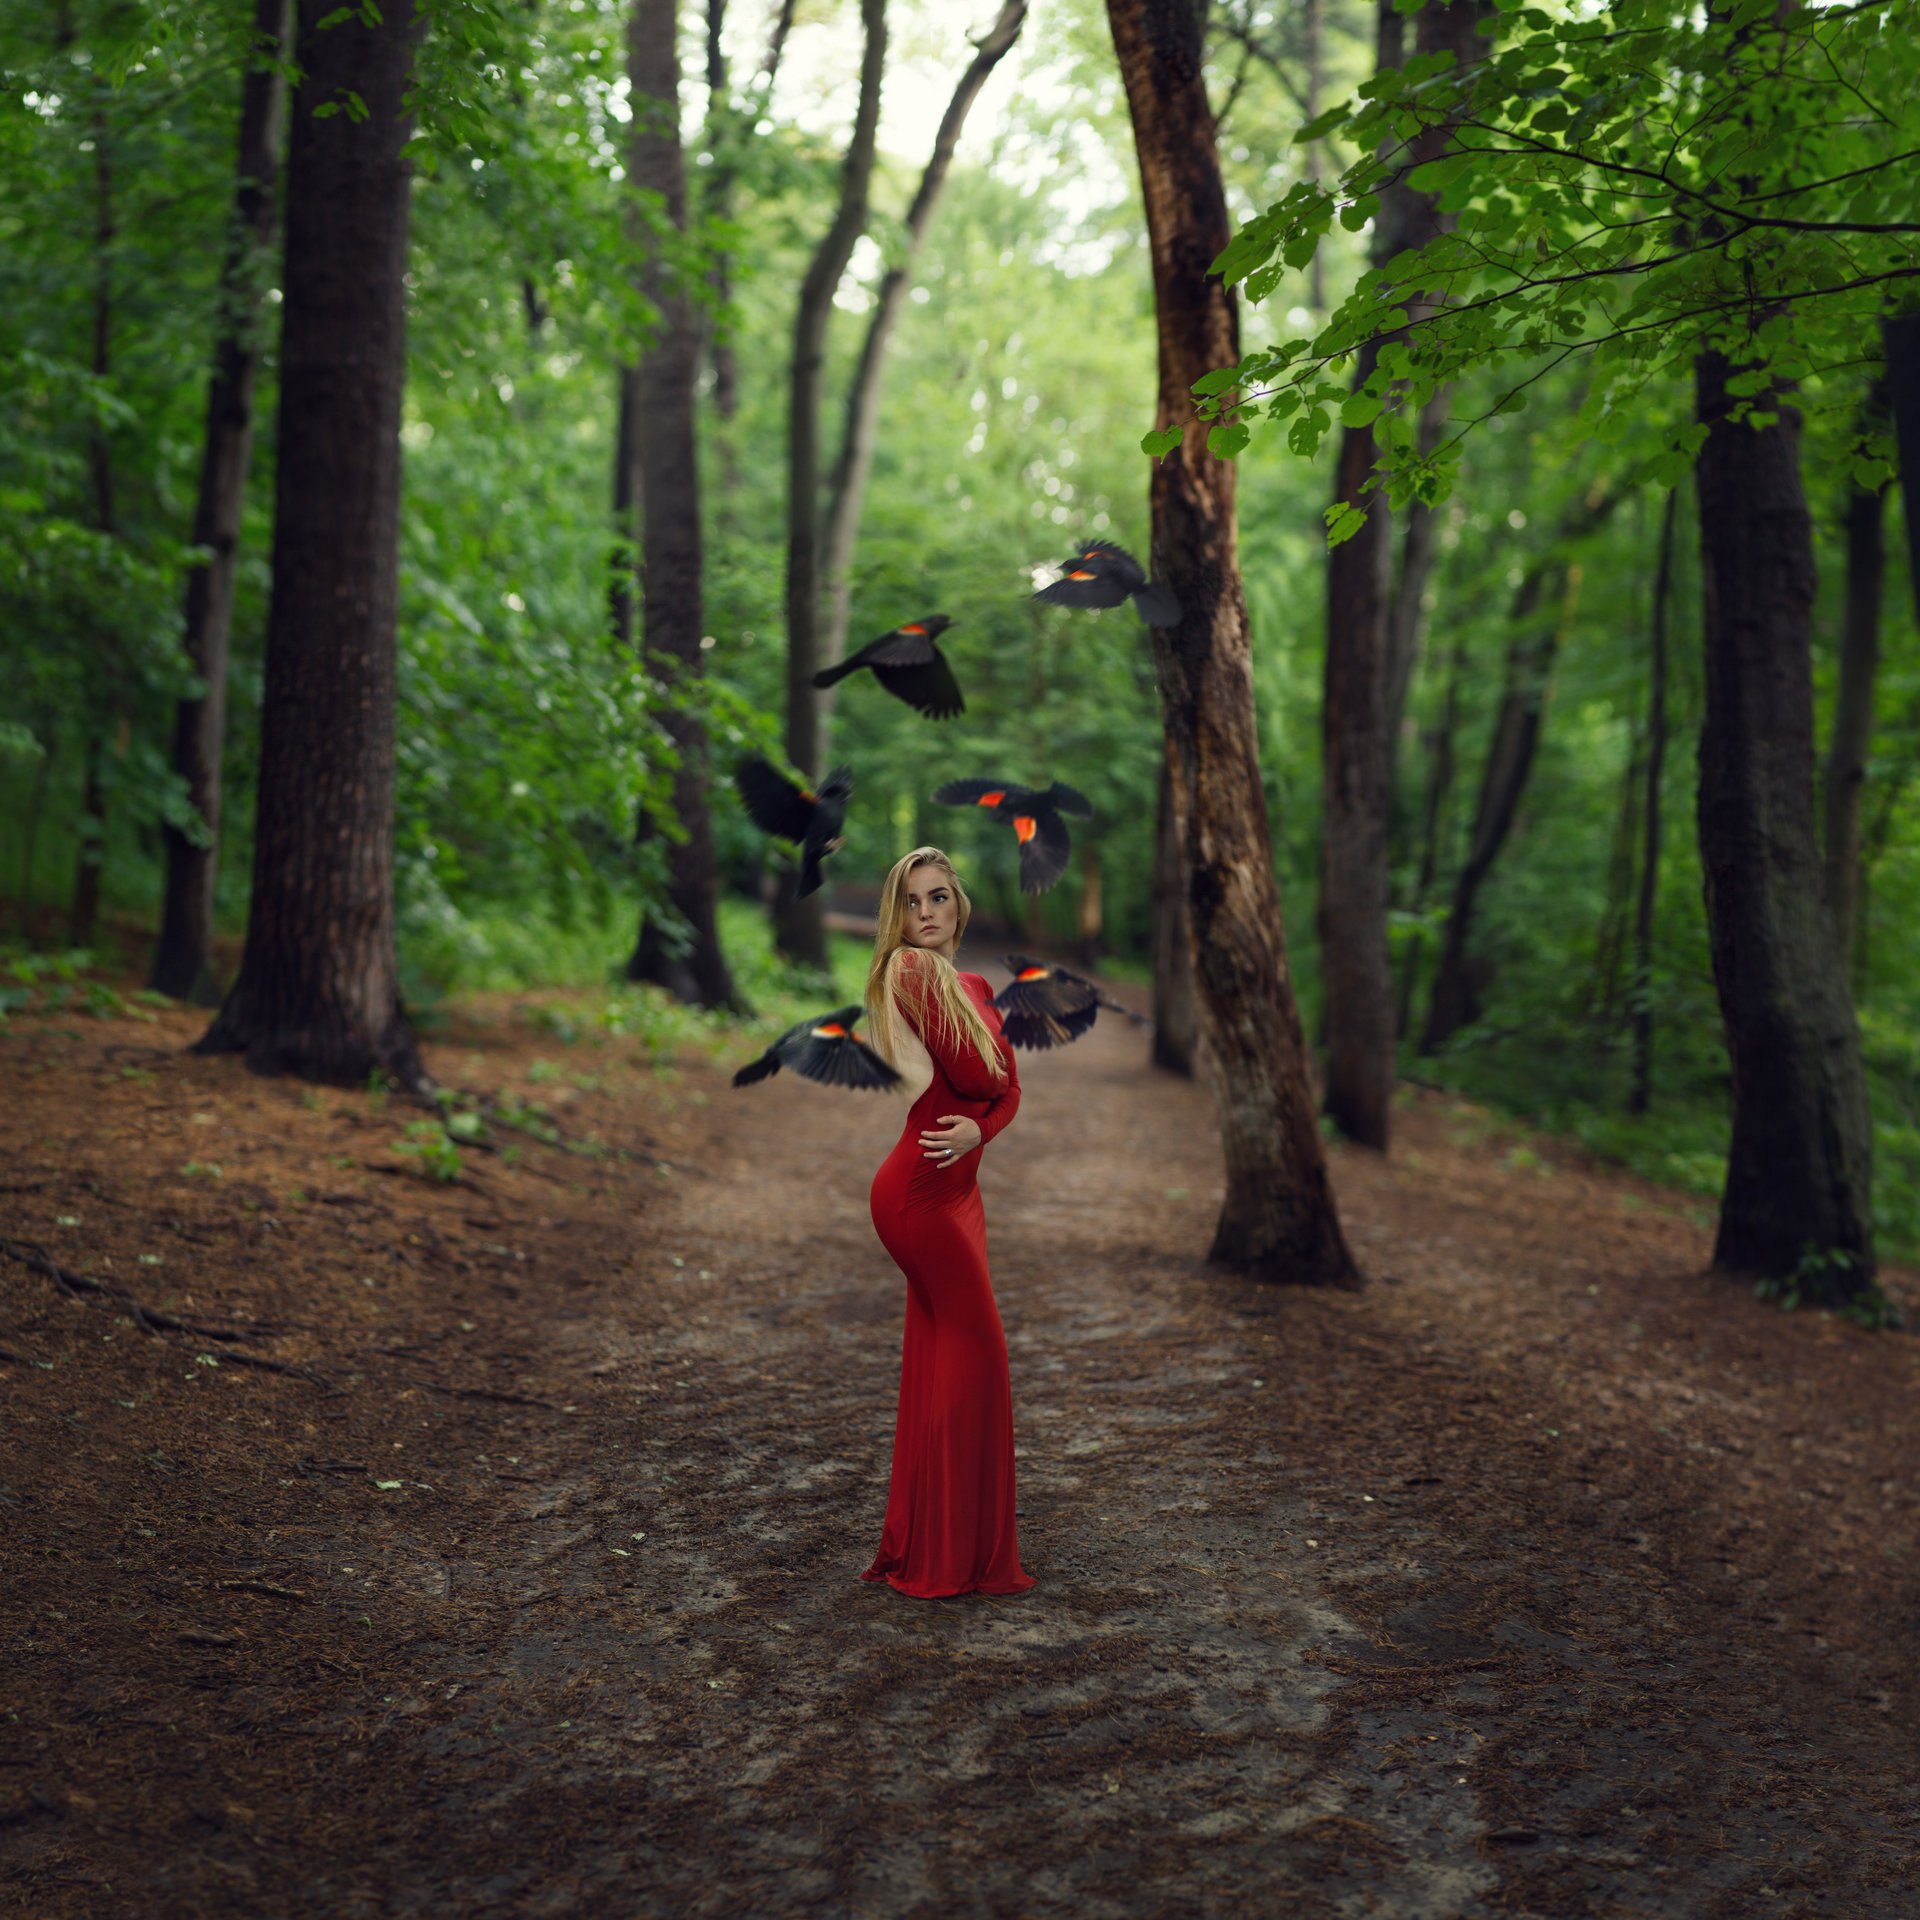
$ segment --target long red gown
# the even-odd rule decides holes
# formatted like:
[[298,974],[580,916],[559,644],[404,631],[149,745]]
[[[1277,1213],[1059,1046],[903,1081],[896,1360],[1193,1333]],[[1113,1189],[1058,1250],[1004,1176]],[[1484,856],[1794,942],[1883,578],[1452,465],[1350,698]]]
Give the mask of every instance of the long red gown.
[[[1037,1584],[1020,1566],[1016,1541],[1014,1440],[1008,1353],[987,1264],[984,1211],[976,1177],[981,1150],[1013,1118],[1021,1098],[1017,1071],[986,981],[975,973],[958,975],[992,1030],[1007,1077],[995,1082],[971,1041],[947,1033],[943,1019],[930,1016],[925,983],[915,977],[915,953],[905,950],[902,1007],[935,1064],[932,1081],[910,1109],[902,1136],[875,1176],[869,1201],[875,1229],[908,1281],[901,1379],[888,1500],[879,1549],[863,1580],[885,1580],[902,1593],[926,1599],[967,1593],[1012,1594]],[[918,1135],[941,1126],[941,1115],[967,1115],[982,1129],[982,1145],[945,1164],[925,1156]]]

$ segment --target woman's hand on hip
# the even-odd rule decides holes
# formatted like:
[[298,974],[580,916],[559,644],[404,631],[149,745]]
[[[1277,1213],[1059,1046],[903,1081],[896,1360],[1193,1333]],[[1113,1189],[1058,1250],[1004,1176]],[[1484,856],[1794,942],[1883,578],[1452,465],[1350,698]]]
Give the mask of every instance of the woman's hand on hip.
[[919,1136],[924,1156],[941,1165],[950,1164],[980,1145],[984,1136],[977,1122],[967,1116],[941,1115],[942,1129],[923,1131]]

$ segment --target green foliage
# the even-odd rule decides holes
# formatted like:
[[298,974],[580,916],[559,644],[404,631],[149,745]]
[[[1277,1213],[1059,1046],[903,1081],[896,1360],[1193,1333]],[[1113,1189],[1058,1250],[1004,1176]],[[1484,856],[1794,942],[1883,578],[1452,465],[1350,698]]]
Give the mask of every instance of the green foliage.
[[[1348,425],[1374,424],[1391,499],[1436,498],[1454,483],[1458,436],[1429,453],[1418,449],[1413,420],[1429,397],[1476,367],[1496,370],[1499,389],[1478,420],[1516,408],[1548,370],[1578,355],[1591,380],[1576,430],[1639,449],[1656,484],[1673,484],[1697,450],[1699,431],[1682,413],[1650,436],[1644,405],[1713,347],[1746,367],[1734,380],[1735,415],[1764,419],[1776,382],[1809,384],[1871,356],[1885,299],[1920,273],[1912,214],[1920,181],[1920,56],[1893,0],[1836,8],[1672,10],[1637,0],[1615,0],[1600,13],[1501,5],[1483,57],[1456,68],[1447,54],[1414,57],[1369,79],[1352,99],[1300,133],[1349,141],[1359,152],[1331,184],[1303,178],[1241,226],[1214,266],[1258,304],[1314,256],[1333,225],[1364,227],[1393,183],[1436,194],[1451,227],[1424,246],[1366,271],[1319,331],[1246,354],[1202,410],[1251,409],[1288,425],[1288,447],[1311,455],[1341,412]],[[1879,485],[1893,468],[1885,432],[1867,431],[1848,456],[1861,485]],[[1392,337],[1361,394],[1347,396],[1346,365],[1363,342]],[[1453,152],[1416,166],[1412,143],[1432,129],[1447,128]],[[1828,403],[1851,406],[1844,384]]]
[[412,1160],[421,1175],[436,1182],[451,1184],[462,1178],[463,1167],[459,1149],[448,1127],[435,1119],[420,1119],[407,1124],[404,1138],[390,1142],[391,1150]]

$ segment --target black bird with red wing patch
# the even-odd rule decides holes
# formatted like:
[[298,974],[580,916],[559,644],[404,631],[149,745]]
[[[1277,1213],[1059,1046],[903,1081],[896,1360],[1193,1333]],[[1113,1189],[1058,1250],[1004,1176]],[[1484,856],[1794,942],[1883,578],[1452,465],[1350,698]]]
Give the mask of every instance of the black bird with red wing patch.
[[1012,826],[1019,844],[1022,893],[1039,893],[1055,885],[1067,870],[1072,845],[1061,814],[1091,819],[1093,810],[1085,795],[1057,780],[1043,791],[989,778],[967,778],[946,782],[930,796],[938,804],[980,806]]
[[777,1037],[759,1058],[736,1071],[733,1086],[747,1086],[768,1078],[784,1067],[805,1078],[822,1084],[856,1090],[889,1089],[900,1085],[903,1077],[852,1031],[864,1010],[855,1004],[794,1025]]
[[992,1002],[1002,1013],[1003,1031],[1010,1045],[1027,1050],[1043,1050],[1078,1039],[1094,1025],[1100,1008],[1115,1010],[1137,1025],[1150,1026],[1151,1021],[1121,1004],[1103,986],[1075,972],[1021,955],[1007,955],[1004,960],[1013,977]]
[[841,830],[852,786],[850,768],[836,767],[815,791],[791,779],[762,757],[749,755],[737,764],[734,780],[750,818],[765,832],[793,843],[801,849],[802,870],[795,897],[806,897],[822,885],[822,859],[842,844]]
[[1182,616],[1178,601],[1166,587],[1150,581],[1146,572],[1131,554],[1112,542],[1088,540],[1072,558],[1062,563],[1062,579],[1036,591],[1034,599],[1077,608],[1115,608],[1131,595],[1143,621],[1152,626],[1177,626]]
[[814,686],[829,687],[861,667],[869,668],[882,687],[929,717],[947,718],[964,710],[964,698],[950,666],[937,646],[937,638],[955,623],[948,616],[937,614],[900,626],[866,645],[836,665],[814,673]]

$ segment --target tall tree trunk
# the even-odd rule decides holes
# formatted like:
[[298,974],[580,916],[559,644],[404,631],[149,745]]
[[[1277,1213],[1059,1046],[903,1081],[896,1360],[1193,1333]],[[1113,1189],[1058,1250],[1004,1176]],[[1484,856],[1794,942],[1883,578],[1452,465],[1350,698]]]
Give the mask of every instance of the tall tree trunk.
[[[250,918],[239,975],[198,1050],[244,1051],[250,1068],[351,1085],[382,1069],[419,1092],[431,1086],[400,1008],[394,949],[393,842],[395,649],[410,165],[402,150],[412,128],[404,106],[418,24],[411,0],[390,0],[376,25],[353,13],[322,30],[332,0],[298,0],[298,62],[304,74],[289,141],[272,593],[269,606]],[[352,91],[365,103],[366,117],[313,112]]]
[[1653,594],[1645,788],[1642,810],[1643,842],[1635,926],[1635,991],[1632,1028],[1632,1075],[1627,1109],[1634,1115],[1645,1114],[1650,1108],[1654,1022],[1652,1004],[1653,941],[1661,851],[1661,800],[1667,733],[1666,700],[1674,549],[1679,493],[1670,488],[1664,506]]
[[1152,1004],[1154,1025],[1150,1059],[1155,1066],[1190,1078],[1195,1070],[1198,1041],[1198,1015],[1195,997],[1187,891],[1184,830],[1176,812],[1176,795],[1167,758],[1163,754],[1159,776],[1151,910]]
[[1850,489],[1845,511],[1847,570],[1837,696],[1823,780],[1825,891],[1842,963],[1850,963],[1854,942],[1861,850],[1861,814],[1880,648],[1880,625],[1885,566],[1883,493],[1855,486]]
[[[1436,532],[1433,507],[1415,499],[1402,512],[1399,559],[1387,605],[1383,729],[1387,751],[1387,792],[1390,811],[1393,804],[1401,734],[1412,677],[1419,657],[1425,623],[1424,600],[1433,565]],[[1417,430],[1417,443],[1422,456],[1431,455],[1439,445],[1448,412],[1448,397],[1443,391],[1422,408]]]
[[[1362,527],[1328,554],[1323,756],[1322,870],[1319,912],[1326,1039],[1325,1111],[1344,1136],[1384,1152],[1389,1142],[1396,1031],[1387,931],[1392,695],[1395,680],[1402,698],[1411,662],[1393,662],[1389,614],[1391,520],[1384,496],[1368,489],[1377,448],[1371,425],[1342,430],[1334,499],[1367,510]],[[1384,190],[1372,257],[1380,268],[1404,251],[1422,247],[1452,224],[1432,196],[1395,183]],[[1416,58],[1448,53],[1464,68],[1476,52],[1481,16],[1478,0],[1427,0],[1414,21]],[[1401,64],[1403,21],[1392,0],[1378,0],[1378,59],[1383,70]],[[1407,155],[1410,165],[1440,157],[1451,141],[1451,127],[1442,124],[1417,134]],[[1355,358],[1355,391],[1374,374],[1383,342],[1369,342]],[[1430,306],[1411,288],[1406,304],[1412,322]]]
[[[723,36],[726,0],[706,0],[706,69],[709,137],[712,159],[702,200],[704,213],[716,224],[732,221],[737,168],[736,143],[741,135],[729,99],[730,76]],[[731,254],[716,248],[711,267],[712,310],[710,328],[714,412],[718,424],[713,439],[719,488],[723,502],[730,501],[737,491],[741,474],[732,428],[738,409],[738,362],[732,336]]]
[[[1310,125],[1319,118],[1323,76],[1322,28],[1324,0],[1304,0],[1305,68],[1304,119]],[[1324,316],[1326,309],[1323,250],[1316,248],[1309,266],[1309,304],[1315,316]],[[1322,171],[1322,150],[1318,141],[1307,143],[1304,158],[1304,172],[1308,181],[1318,186]]]
[[[662,724],[680,756],[674,782],[674,810],[683,833],[667,847],[668,899],[676,924],[669,930],[658,913],[644,912],[626,976],[663,985],[684,1001],[712,1008],[740,1006],[718,939],[716,877],[709,800],[709,753],[705,729],[689,705],[701,670],[703,567],[695,409],[699,338],[692,299],[655,245],[649,253],[642,289],[661,316],[657,332],[640,361],[635,387],[642,532],[642,613],[647,660],[670,699]],[[629,39],[631,126],[628,175],[636,190],[659,196],[669,225],[683,232],[686,221],[685,163],[680,142],[677,0],[634,0]]]
[[1182,838],[1201,1044],[1215,1088],[1225,1161],[1226,1196],[1208,1258],[1219,1265],[1261,1280],[1356,1285],[1360,1279],[1340,1227],[1315,1119],[1303,1037],[1289,977],[1257,749],[1248,624],[1237,558],[1234,467],[1209,453],[1190,390],[1203,373],[1238,361],[1237,316],[1231,293],[1208,271],[1231,232],[1203,79],[1201,17],[1188,0],[1108,0],[1109,20],[1131,111],[1150,241],[1158,324],[1159,424],[1184,429],[1180,445],[1153,466],[1151,572],[1171,589],[1184,611],[1178,626],[1151,628],[1165,727],[1165,748]]
[[1779,389],[1754,403],[1779,413],[1776,425],[1759,429],[1728,421],[1728,360],[1710,351],[1696,363],[1697,416],[1709,431],[1695,462],[1700,504],[1706,709],[1701,739],[1698,826],[1711,947],[1731,1066],[1732,1138],[1714,1257],[1717,1266],[1769,1275],[1792,1274],[1808,1249],[1848,1259],[1802,1278],[1801,1293],[1831,1305],[1851,1299],[1872,1282],[1871,1136],[1858,1030],[1825,906],[1814,820],[1810,642],[1815,570],[1810,522],[1799,474],[1799,416]]
[[1479,893],[1505,843],[1531,773],[1553,664],[1570,617],[1577,573],[1565,556],[1564,545],[1598,528],[1622,496],[1605,490],[1604,482],[1568,513],[1551,547],[1529,564],[1513,599],[1502,694],[1485,763],[1467,857],[1454,884],[1441,952],[1419,1051],[1431,1055],[1478,1015],[1485,973],[1471,957],[1470,938]]
[[234,218],[220,282],[219,327],[208,394],[206,430],[192,538],[210,557],[188,571],[183,648],[205,686],[201,695],[177,703],[172,761],[209,836],[200,844],[169,822],[163,825],[166,871],[161,927],[150,978],[153,990],[210,1005],[217,999],[210,968],[228,663],[237,554],[252,446],[254,390],[261,353],[259,326],[278,207],[278,178],[286,93],[285,66],[292,21],[292,0],[256,0],[253,57],[242,86]]
[[[813,676],[824,664],[820,650],[819,416],[826,341],[833,297],[867,219],[887,37],[885,0],[860,0],[865,39],[856,115],[842,171],[839,202],[833,221],[810,262],[797,302],[788,412],[788,531],[785,608],[788,628],[786,750],[792,765],[806,778],[821,775],[822,731],[821,691],[813,686]],[[824,918],[826,888],[796,901],[797,867],[783,868],[774,916],[777,945],[802,963],[824,969],[828,962]]]
[[[1015,43],[1027,16],[1028,0],[1005,0],[957,85],[938,127],[932,152],[906,216],[902,253],[882,278],[846,402],[840,450],[830,489],[821,563],[828,608],[821,640],[821,666],[836,665],[844,656],[851,601],[851,568],[875,445],[886,354],[908,291],[912,266],[931,222],[968,114],[995,67]],[[820,750],[824,755],[832,711],[832,693],[822,695]]]

